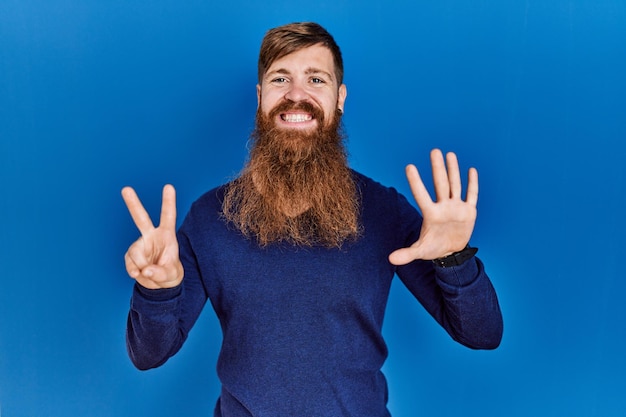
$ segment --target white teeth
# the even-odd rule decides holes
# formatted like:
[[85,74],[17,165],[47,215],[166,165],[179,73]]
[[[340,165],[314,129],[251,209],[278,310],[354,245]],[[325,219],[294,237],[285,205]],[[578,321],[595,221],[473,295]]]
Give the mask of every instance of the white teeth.
[[285,114],[281,116],[283,120],[288,122],[295,123],[303,122],[312,120],[312,116],[309,114]]

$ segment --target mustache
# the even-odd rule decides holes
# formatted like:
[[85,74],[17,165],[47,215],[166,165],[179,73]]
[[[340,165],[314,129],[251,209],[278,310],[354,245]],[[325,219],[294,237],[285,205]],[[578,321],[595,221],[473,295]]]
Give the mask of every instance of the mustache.
[[270,111],[269,115],[270,119],[272,119],[280,114],[290,111],[301,111],[306,112],[312,114],[313,118],[319,121],[321,126],[323,125],[324,119],[324,114],[322,109],[318,107],[307,101],[294,102],[292,101],[283,101],[277,105]]

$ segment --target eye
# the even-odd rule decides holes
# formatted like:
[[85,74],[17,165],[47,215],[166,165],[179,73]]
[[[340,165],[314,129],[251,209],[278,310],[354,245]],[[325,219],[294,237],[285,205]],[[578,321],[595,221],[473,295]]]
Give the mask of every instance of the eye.
[[272,78],[271,82],[277,84],[281,84],[287,82],[287,79],[284,77],[277,77],[273,79]]
[[317,77],[314,77],[310,79],[313,84],[324,84],[325,82],[326,81],[321,78]]

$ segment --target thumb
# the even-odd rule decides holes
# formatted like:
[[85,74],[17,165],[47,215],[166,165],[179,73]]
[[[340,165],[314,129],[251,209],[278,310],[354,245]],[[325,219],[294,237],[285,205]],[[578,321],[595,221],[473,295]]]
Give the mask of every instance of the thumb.
[[180,284],[184,275],[183,267],[179,260],[176,260],[173,264],[165,265],[151,264],[142,269],[139,277],[134,277],[137,281],[145,287],[154,289],[165,288],[171,288]]
[[141,276],[145,279],[151,281],[155,283],[160,283],[167,280],[167,276],[166,272],[164,268],[158,265],[153,264],[144,268],[141,272]]
[[418,255],[418,251],[413,246],[408,248],[403,248],[396,250],[390,254],[388,258],[390,263],[397,266],[405,265],[417,259],[419,259]]

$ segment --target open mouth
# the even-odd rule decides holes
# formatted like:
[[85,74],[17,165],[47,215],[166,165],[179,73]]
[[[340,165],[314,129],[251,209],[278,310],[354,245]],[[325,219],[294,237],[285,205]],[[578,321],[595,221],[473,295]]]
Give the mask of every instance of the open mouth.
[[297,103],[289,102],[283,102],[276,106],[270,113],[270,117],[274,119],[277,127],[309,130],[317,128],[321,124],[323,124],[324,116],[323,111],[319,108],[308,102],[301,102]]
[[301,123],[308,122],[312,120],[313,120],[313,115],[309,113],[281,113],[280,116],[281,120],[286,122],[289,123]]

